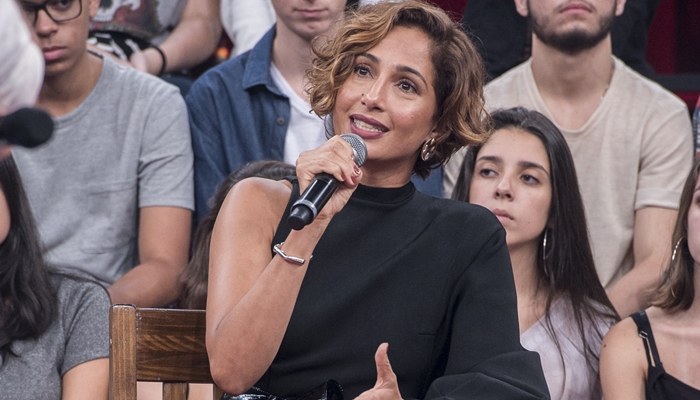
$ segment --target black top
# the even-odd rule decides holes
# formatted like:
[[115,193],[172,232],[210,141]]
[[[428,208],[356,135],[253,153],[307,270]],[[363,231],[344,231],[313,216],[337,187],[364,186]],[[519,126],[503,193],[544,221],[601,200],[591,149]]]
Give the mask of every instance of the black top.
[[[456,399],[549,399],[538,355],[524,350],[520,345],[514,282],[503,228],[489,210],[471,204],[436,198],[419,192],[411,184],[391,189],[359,186],[348,203],[332,220],[314,251],[283,341],[271,366],[255,386],[278,396],[295,397],[329,379],[334,379],[343,386],[347,400],[374,386],[376,380],[375,351],[382,342],[389,342],[389,357],[404,398],[436,398],[446,396]],[[273,242],[280,243],[290,233],[286,221],[291,203],[298,197],[299,189],[294,181],[294,190]]]
[[664,368],[659,356],[649,321],[645,312],[643,310],[631,315],[638,328],[638,332],[644,344],[648,365],[647,381],[645,385],[646,400],[662,400],[671,399],[675,400],[696,399],[700,399],[700,390],[693,388],[669,374],[665,372]]

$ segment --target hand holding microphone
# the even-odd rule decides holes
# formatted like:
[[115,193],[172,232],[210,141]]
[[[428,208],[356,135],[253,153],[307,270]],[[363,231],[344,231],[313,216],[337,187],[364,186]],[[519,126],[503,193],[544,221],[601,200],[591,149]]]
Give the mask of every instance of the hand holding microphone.
[[[327,173],[318,173],[314,178],[309,186],[305,189],[303,194],[299,198],[293,205],[288,219],[288,223],[291,228],[295,230],[300,230],[314,220],[322,209],[338,188],[340,183],[336,177]],[[354,134],[344,134],[339,137],[347,142],[352,147],[354,155],[354,161],[357,167],[361,166],[367,158],[367,150],[364,141],[358,136]]]

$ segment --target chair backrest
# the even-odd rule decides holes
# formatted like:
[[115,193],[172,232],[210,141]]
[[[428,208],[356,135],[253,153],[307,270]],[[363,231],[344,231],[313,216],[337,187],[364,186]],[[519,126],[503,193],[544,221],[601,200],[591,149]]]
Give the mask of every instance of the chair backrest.
[[[187,400],[188,383],[213,383],[209,367],[209,362],[205,344],[205,311],[199,310],[154,309],[137,308],[132,305],[116,305],[111,306],[110,317],[110,400],[136,400],[137,381],[163,382],[163,400]],[[221,390],[214,386],[214,399],[221,397]]]

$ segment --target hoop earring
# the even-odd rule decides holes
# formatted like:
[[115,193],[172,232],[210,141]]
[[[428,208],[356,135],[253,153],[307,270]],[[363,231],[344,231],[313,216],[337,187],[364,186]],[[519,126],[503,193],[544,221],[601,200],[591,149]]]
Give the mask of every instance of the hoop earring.
[[436,139],[434,138],[429,138],[431,139],[426,140],[422,148],[421,155],[421,159],[426,162],[430,160],[433,156],[435,153],[436,147],[436,143],[435,145]]
[[331,139],[335,134],[333,124],[333,112],[331,112],[323,118],[323,122],[325,133],[326,139]]
[[683,239],[684,238],[680,238],[675,245],[672,254],[671,262],[672,264],[675,260],[676,255],[679,247]]
[[550,279],[548,270],[545,261],[547,258],[547,250],[548,234],[550,230],[549,228],[546,228],[542,243],[542,262],[543,272],[545,276],[548,280]]

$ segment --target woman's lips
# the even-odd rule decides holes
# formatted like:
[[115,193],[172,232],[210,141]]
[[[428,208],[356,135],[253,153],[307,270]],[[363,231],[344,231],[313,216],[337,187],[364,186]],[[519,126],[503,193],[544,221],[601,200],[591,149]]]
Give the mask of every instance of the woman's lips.
[[511,215],[507,212],[503,210],[499,209],[495,209],[491,212],[503,223],[505,221],[509,221],[513,219]]
[[364,139],[372,139],[382,137],[389,129],[377,121],[373,119],[359,115],[354,115],[350,117],[351,125],[351,132],[356,134]]
[[50,62],[48,61],[53,61],[61,57],[65,52],[65,48],[63,47],[49,47],[47,48],[43,48],[42,51],[45,61]]

